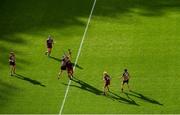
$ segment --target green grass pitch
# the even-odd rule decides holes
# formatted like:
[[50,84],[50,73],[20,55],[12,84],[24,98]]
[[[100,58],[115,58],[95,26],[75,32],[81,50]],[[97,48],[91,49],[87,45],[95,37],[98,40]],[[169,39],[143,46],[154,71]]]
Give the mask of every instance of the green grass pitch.
[[[75,79],[71,82],[69,90],[62,113],[65,114],[135,114],[155,113],[159,114],[180,113],[180,93],[179,89],[180,85],[180,45],[180,0],[97,0],[92,16],[91,20],[78,61],[78,65],[75,69]],[[59,71],[60,63],[59,59],[68,48],[72,49],[72,61],[75,62],[77,54],[80,44],[88,19],[94,0],[17,0],[13,1],[9,0],[1,0],[0,5],[0,114],[8,113],[43,114],[47,113],[54,114],[58,114],[60,110],[68,83],[68,78],[66,72],[63,73],[62,78],[58,81],[57,76]],[[127,67],[132,77],[130,83],[131,93],[125,88],[125,93],[120,93],[120,86],[121,82],[119,78],[125,68]],[[17,60],[17,75],[13,77],[9,76],[9,69],[8,60],[9,52],[13,50],[15,52]],[[110,88],[111,92],[106,96],[102,96],[103,87],[102,74],[105,69],[111,76],[112,80]],[[56,42],[53,49],[51,59],[44,55],[46,49],[45,42],[50,33]]]

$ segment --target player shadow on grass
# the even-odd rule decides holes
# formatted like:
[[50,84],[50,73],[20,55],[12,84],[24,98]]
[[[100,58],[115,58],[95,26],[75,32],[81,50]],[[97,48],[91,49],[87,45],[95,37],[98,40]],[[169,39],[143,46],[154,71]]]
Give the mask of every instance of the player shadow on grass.
[[97,95],[103,95],[103,92],[100,90],[90,85],[85,82],[74,77],[72,80],[73,81],[79,84],[80,85],[82,86],[73,85],[69,85],[75,87],[88,91]]
[[[81,89],[92,93],[97,95],[104,96],[104,92],[100,90],[85,82],[81,80],[79,80],[79,79],[74,77],[72,80],[73,81],[81,86],[73,85],[69,85],[72,87],[80,88]],[[114,92],[109,92],[109,93],[106,97],[113,100],[114,102],[115,100],[121,103],[134,105],[139,106],[134,100],[128,98],[128,99],[122,97],[117,94],[113,93]],[[66,85],[68,84],[63,84]]]
[[122,103],[135,105],[137,106],[141,106],[140,105],[136,103],[133,99],[126,95],[128,99],[122,97],[117,94],[110,91],[110,97],[113,99],[117,100]]
[[48,57],[59,62],[61,62],[63,60],[56,57],[50,56]]
[[[61,62],[63,60],[56,57],[50,56],[48,57],[56,61]],[[74,63],[72,63],[73,67],[75,66],[76,67],[79,69],[83,69],[84,68],[79,65]]]
[[19,74],[15,74],[14,76],[19,79],[26,81],[28,81],[30,83],[34,85],[40,85],[38,86],[47,87],[44,85],[40,82],[36,80],[31,79],[27,77],[23,76]]
[[83,69],[84,68],[79,65],[74,63],[72,63],[73,67],[75,66],[75,67],[79,69]]
[[163,106],[163,104],[162,104],[156,100],[153,99],[143,95],[144,94],[141,94],[137,92],[131,90],[130,92],[132,93],[128,93],[126,92],[124,93],[128,96],[133,96],[141,99],[145,101],[150,103],[159,105]]

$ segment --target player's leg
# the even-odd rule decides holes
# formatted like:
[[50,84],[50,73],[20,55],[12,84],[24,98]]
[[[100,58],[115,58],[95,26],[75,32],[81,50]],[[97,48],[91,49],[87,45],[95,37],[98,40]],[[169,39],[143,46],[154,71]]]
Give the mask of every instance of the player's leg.
[[107,82],[104,87],[104,95],[107,95],[108,86]]
[[72,77],[70,73],[69,74],[68,76],[71,81],[72,79]]
[[59,80],[61,75],[63,71],[62,68],[58,74],[58,78]]
[[13,67],[14,66],[10,65],[10,75],[13,76]]
[[16,65],[13,65],[12,71],[13,69],[12,73],[13,71],[13,74],[17,73],[15,72],[16,70]]
[[106,85],[104,88],[104,95],[106,95]]
[[73,67],[70,72],[72,79],[73,77],[73,72],[74,74],[73,69]]
[[109,91],[110,91],[109,86],[108,84],[107,89]]
[[48,56],[50,56],[52,48],[48,48]]
[[123,92],[124,86],[124,80],[121,84],[121,92]]
[[66,71],[66,66],[61,66],[60,71],[58,75],[58,80],[65,69]]
[[110,93],[109,85],[110,87],[110,80],[107,84],[107,89]]
[[130,91],[129,81],[128,79],[127,84],[128,90]]
[[67,69],[68,78],[71,80],[71,74],[69,70]]
[[45,51],[45,55],[49,54],[48,53],[48,45],[47,47],[47,51]]
[[105,84],[103,89],[104,91],[103,92],[105,96],[106,94],[106,86]]
[[73,77],[73,68],[72,68],[68,71],[69,77],[71,80]]

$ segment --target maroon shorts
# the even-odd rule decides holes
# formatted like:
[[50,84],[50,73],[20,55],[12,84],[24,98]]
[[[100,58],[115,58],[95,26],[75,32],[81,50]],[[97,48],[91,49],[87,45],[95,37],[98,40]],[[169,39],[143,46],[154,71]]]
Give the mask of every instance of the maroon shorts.
[[52,44],[47,44],[47,48],[52,48]]
[[67,72],[69,73],[73,73],[73,68],[71,67],[69,68],[67,68]]
[[105,87],[106,86],[110,85],[110,81],[106,81],[105,83]]

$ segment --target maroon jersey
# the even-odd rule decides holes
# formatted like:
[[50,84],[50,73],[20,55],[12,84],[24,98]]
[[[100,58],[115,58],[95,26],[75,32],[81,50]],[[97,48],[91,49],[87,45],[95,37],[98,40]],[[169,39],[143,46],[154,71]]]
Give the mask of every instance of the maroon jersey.
[[73,69],[73,65],[72,65],[71,61],[67,61],[66,66],[68,70],[72,70]]
[[13,55],[12,54],[9,58],[9,64],[15,66],[15,56]]
[[104,78],[105,82],[110,82],[110,76],[109,75],[105,75]]
[[13,55],[9,57],[9,62],[15,62],[15,55],[14,57]]
[[63,58],[61,64],[61,66],[66,66],[66,60],[67,59]]
[[46,42],[47,42],[47,46],[48,48],[52,48],[53,40],[54,39],[48,38]]
[[124,81],[129,80],[129,73],[128,72],[124,72],[123,75],[123,79],[126,80]]
[[110,84],[110,76],[108,75],[104,75],[105,86],[111,85]]

